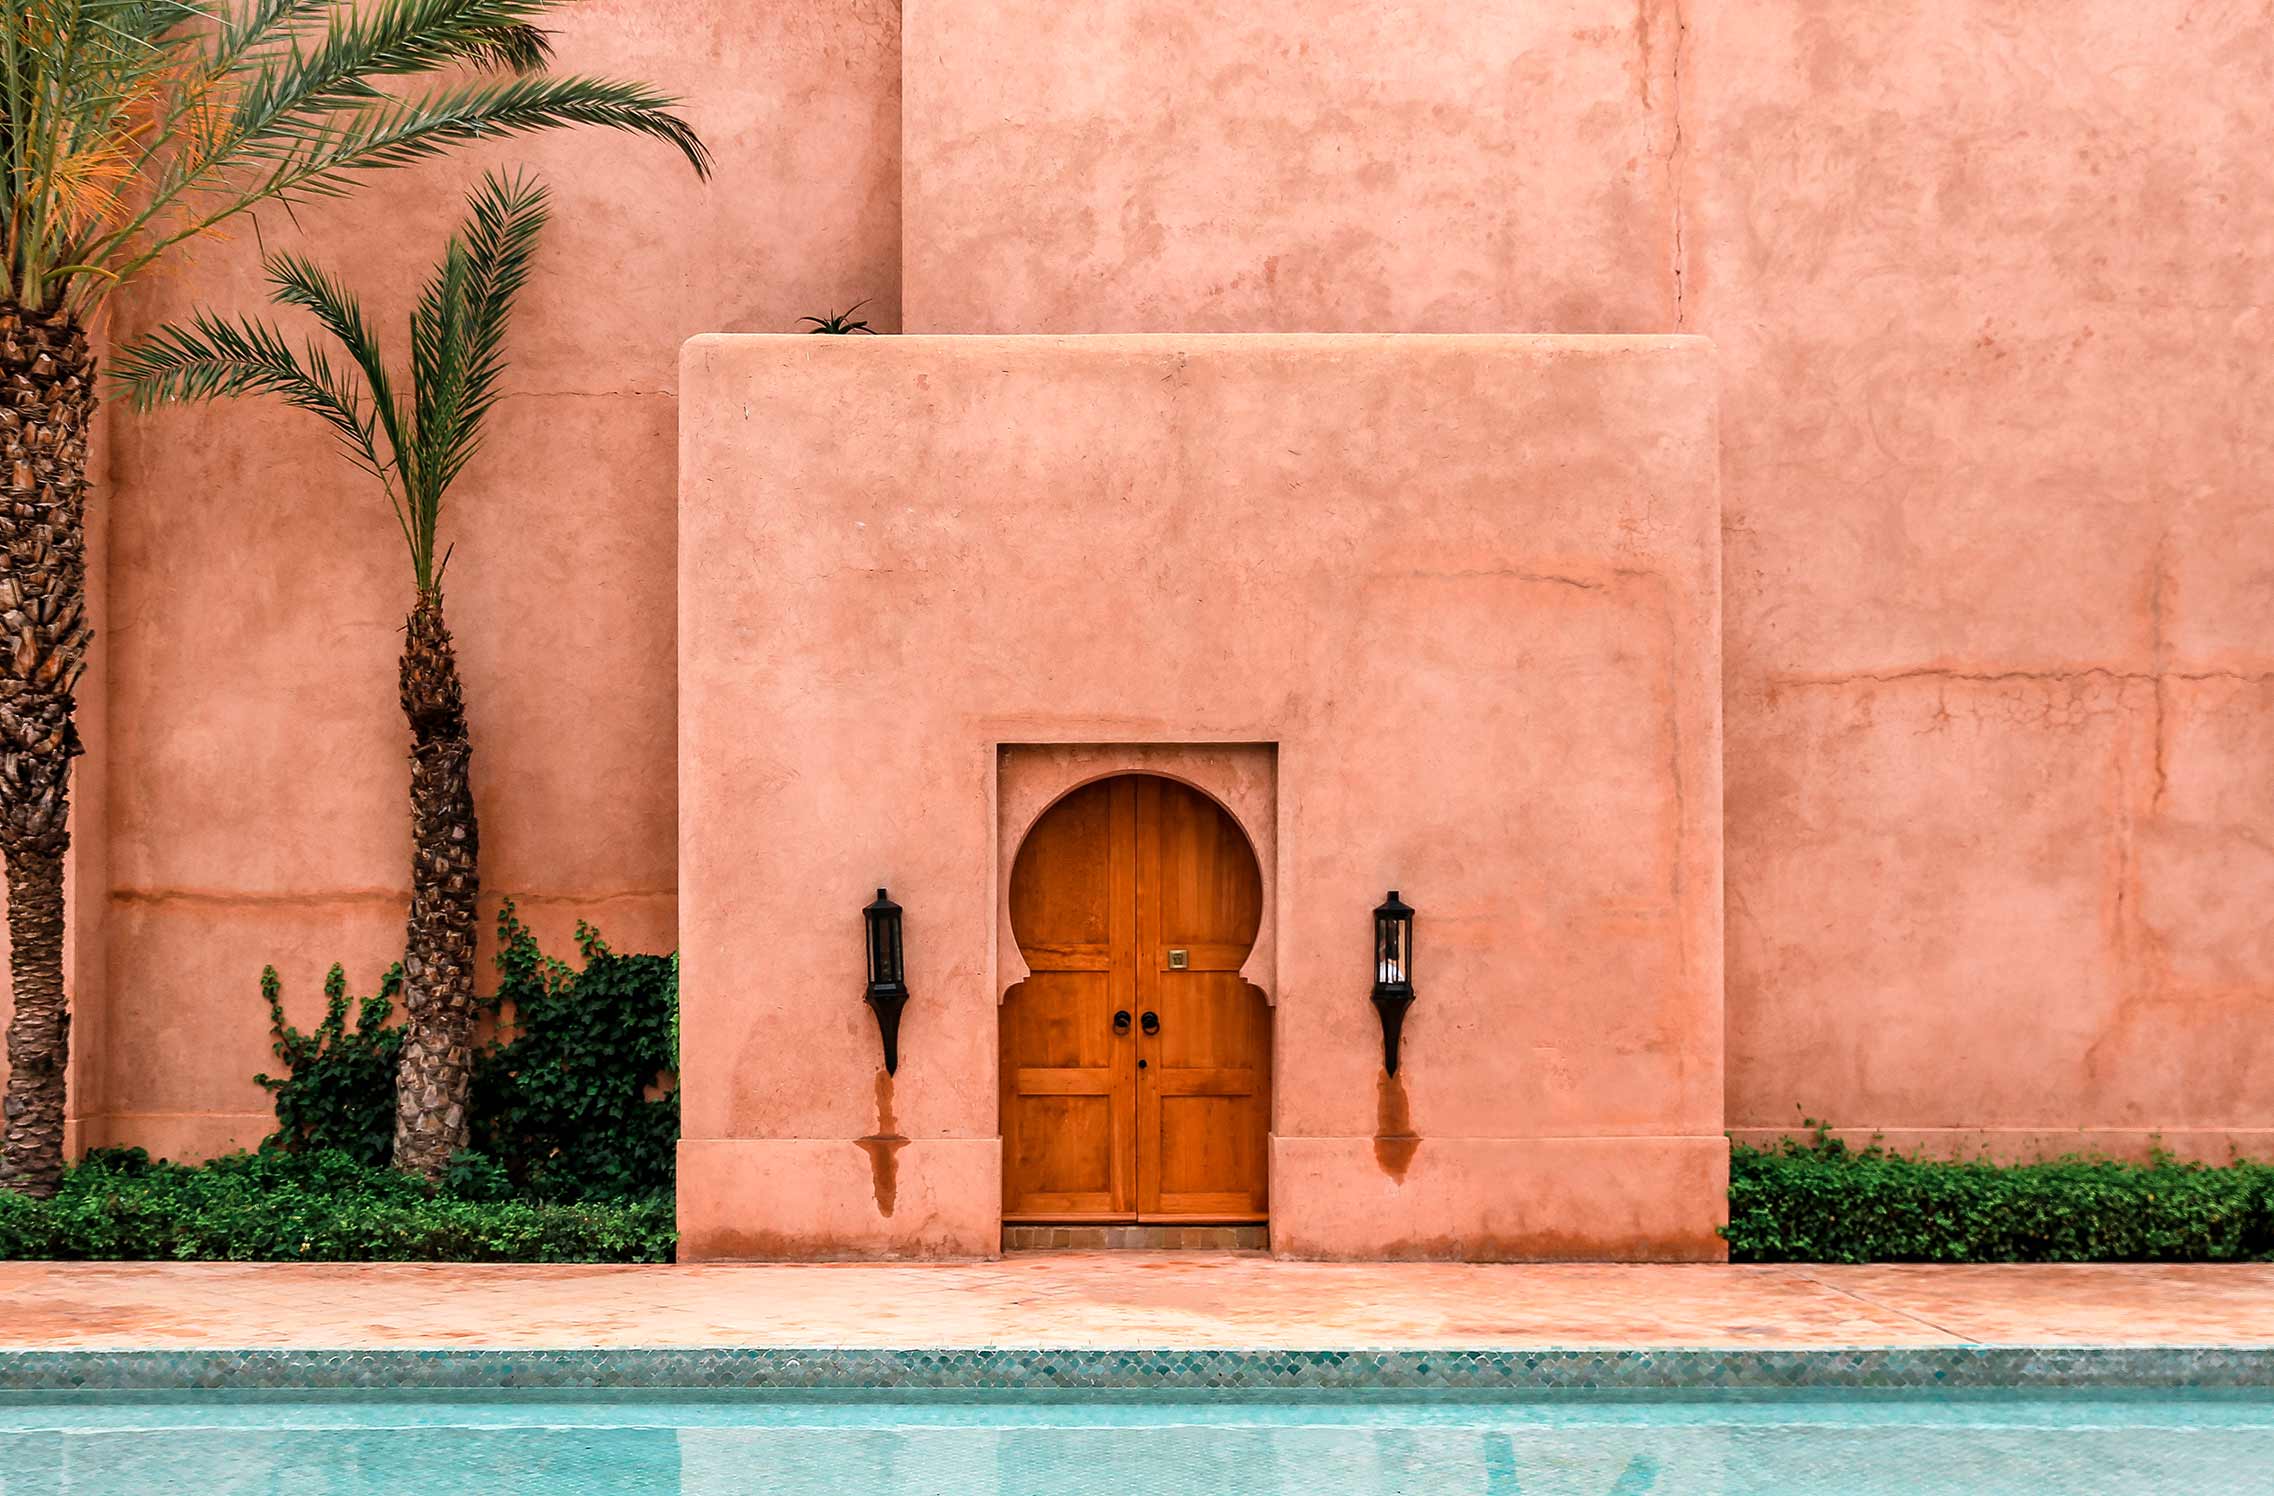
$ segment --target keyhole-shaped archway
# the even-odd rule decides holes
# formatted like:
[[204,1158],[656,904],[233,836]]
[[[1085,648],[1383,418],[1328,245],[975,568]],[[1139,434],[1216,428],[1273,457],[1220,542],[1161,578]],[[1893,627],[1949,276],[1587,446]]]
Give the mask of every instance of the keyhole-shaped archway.
[[1029,975],[1009,992],[1000,1012],[1004,1209],[1009,1222],[1257,1222],[1266,1218],[1271,1061],[1271,1010],[1239,972],[1256,940],[1263,900],[1261,868],[1238,822],[1210,797],[1166,776],[1125,774],[1087,784],[1063,797],[1038,820],[1018,851],[1010,882],[1010,920]]

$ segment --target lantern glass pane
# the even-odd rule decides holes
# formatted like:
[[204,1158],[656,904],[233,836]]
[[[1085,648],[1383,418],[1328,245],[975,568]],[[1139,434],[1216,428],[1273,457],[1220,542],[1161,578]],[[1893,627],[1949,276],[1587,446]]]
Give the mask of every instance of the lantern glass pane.
[[1373,912],[1375,929],[1374,976],[1377,983],[1384,986],[1410,987],[1412,982],[1413,912],[1393,889],[1385,902]]

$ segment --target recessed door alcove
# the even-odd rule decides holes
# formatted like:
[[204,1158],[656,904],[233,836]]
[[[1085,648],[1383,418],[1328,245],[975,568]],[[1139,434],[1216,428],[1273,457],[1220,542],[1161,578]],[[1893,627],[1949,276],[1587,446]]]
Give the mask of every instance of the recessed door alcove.
[[1237,820],[1208,795],[1164,775],[1121,774],[1078,787],[1047,809],[1024,838],[1011,871],[1007,912],[1027,975],[1008,991],[999,1014],[1004,1210],[1006,1223],[1253,1223],[1267,1218],[1272,1037],[1270,1008],[1240,973],[1256,942],[1265,902],[1261,866]]

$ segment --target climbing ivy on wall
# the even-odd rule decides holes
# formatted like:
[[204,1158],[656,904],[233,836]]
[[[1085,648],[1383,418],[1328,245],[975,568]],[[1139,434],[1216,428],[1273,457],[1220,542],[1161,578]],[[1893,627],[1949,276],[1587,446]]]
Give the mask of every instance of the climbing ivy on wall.
[[[616,1200],[667,1194],[673,1187],[680,1110],[676,1090],[677,975],[675,957],[615,953],[592,926],[579,922],[576,939],[583,968],[546,956],[509,901],[499,915],[498,991],[487,1005],[498,1035],[475,1054],[470,1149],[451,1165],[451,1187],[466,1198],[522,1198],[551,1202]],[[262,1150],[300,1152],[338,1149],[369,1165],[386,1163],[392,1141],[394,1074],[403,1032],[391,1023],[402,971],[392,968],[373,997],[349,999],[344,974],[336,964],[327,979],[325,1019],[305,1035],[285,1022],[277,973],[265,969],[261,985],[284,1075],[255,1078],[274,1095],[278,1125]]]
[[[393,1086],[404,1031],[388,1022],[404,976],[399,964],[388,970],[376,995],[351,1000],[342,966],[334,964],[325,981],[326,1010],[316,1029],[304,1034],[287,1023],[282,1009],[280,980],[274,966],[263,969],[260,988],[271,1017],[273,1050],[285,1067],[282,1076],[256,1075],[257,1083],[272,1093],[279,1128],[263,1143],[263,1151],[343,1151],[365,1166],[385,1164],[391,1149],[394,1115]],[[351,1007],[357,1016],[352,1030],[346,1026]]]
[[583,969],[544,955],[509,903],[500,913],[497,998],[509,1038],[477,1055],[473,1089],[472,1146],[500,1163],[520,1193],[549,1201],[618,1199],[669,1191],[673,1187],[679,1122],[673,1051],[677,1004],[676,964],[670,956],[616,954],[593,926],[579,921],[576,938]]

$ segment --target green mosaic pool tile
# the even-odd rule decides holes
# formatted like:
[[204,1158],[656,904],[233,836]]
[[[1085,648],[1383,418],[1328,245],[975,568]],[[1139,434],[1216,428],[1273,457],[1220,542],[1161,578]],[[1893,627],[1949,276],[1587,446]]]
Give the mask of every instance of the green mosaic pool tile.
[[0,1390],[168,1390],[190,1388],[720,1388],[828,1390],[918,1389],[1191,1391],[1212,1389],[1589,1391],[1689,1388],[2233,1388],[2274,1386],[2274,1347],[1886,1347],[1831,1350],[1318,1350],[689,1348],[513,1350],[0,1351]]

